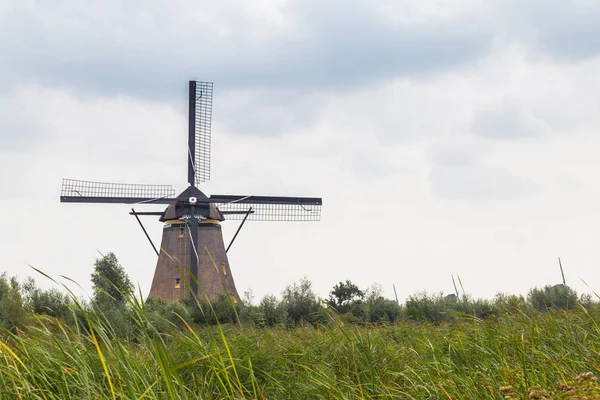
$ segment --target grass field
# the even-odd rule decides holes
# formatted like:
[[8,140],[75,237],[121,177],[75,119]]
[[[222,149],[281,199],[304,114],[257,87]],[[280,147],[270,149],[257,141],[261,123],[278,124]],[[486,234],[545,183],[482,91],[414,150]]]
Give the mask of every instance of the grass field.
[[139,332],[134,339],[115,339],[110,321],[101,314],[83,312],[72,324],[48,317],[37,317],[30,328],[16,334],[6,332],[0,346],[0,399],[135,399],[139,398],[156,399],[369,399],[462,399],[543,398],[600,399],[600,390],[595,377],[600,371],[600,315],[582,309],[546,312],[507,312],[482,320],[467,316],[437,324],[409,321],[377,325],[352,325],[333,315],[327,326],[273,327],[264,328],[235,324],[192,327],[182,322],[178,328],[156,331],[142,303],[136,303],[129,309]]

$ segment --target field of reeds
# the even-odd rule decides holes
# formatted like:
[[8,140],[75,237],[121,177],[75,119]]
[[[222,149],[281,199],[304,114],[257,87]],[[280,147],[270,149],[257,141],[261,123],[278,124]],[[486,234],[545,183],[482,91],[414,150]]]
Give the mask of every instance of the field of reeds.
[[388,324],[351,324],[333,314],[327,325],[262,328],[246,324],[189,325],[182,316],[180,325],[168,323],[169,328],[158,331],[144,304],[136,301],[128,309],[138,331],[134,338],[119,338],[111,325],[111,320],[101,313],[82,310],[70,323],[48,316],[37,316],[26,331],[6,332],[0,346],[0,399],[95,399],[99,398],[138,399],[338,399],[355,398],[458,399],[547,398],[600,399],[600,389],[594,377],[600,371],[600,316],[582,308],[578,310],[539,312],[508,312],[486,319],[464,316],[450,322],[439,323],[404,321]]
[[[493,300],[474,300],[464,295],[454,298],[423,293],[412,296],[402,306],[374,292],[364,292],[348,281],[335,286],[328,300],[316,298],[307,280],[287,287],[280,300],[268,295],[258,304],[234,305],[229,299],[212,303],[169,303],[143,300],[141,294],[134,294],[125,275],[103,282],[101,274],[95,274],[95,296],[87,302],[67,292],[38,289],[32,280],[22,283],[5,275],[0,275],[0,399],[383,399],[600,399],[600,387],[596,378],[600,373],[600,304],[561,285],[534,289],[526,296],[499,295]],[[115,258],[105,265],[106,257],[96,262],[96,267],[111,266],[104,271],[122,272]]]

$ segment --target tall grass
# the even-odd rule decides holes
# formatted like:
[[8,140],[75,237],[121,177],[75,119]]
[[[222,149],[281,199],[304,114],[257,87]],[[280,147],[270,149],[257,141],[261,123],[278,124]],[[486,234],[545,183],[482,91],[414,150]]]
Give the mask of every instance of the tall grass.
[[[313,326],[258,328],[248,324],[196,326],[176,314],[166,316],[158,330],[156,317],[142,300],[131,298],[127,308],[134,322],[136,334],[129,338],[120,338],[107,314],[76,303],[70,323],[49,316],[37,316],[26,332],[4,332],[0,347],[0,398],[13,399],[199,399],[362,399],[366,398],[447,399],[475,399],[513,397],[527,398],[537,390],[555,390],[557,382],[567,388],[574,383],[572,378],[585,371],[600,372],[600,342],[599,315],[584,309],[564,311],[503,313],[483,320],[475,317],[461,317],[445,323],[411,322],[377,325],[353,325],[334,315],[326,326]],[[588,398],[596,398],[593,391],[587,391]],[[565,396],[566,390],[555,396]]]

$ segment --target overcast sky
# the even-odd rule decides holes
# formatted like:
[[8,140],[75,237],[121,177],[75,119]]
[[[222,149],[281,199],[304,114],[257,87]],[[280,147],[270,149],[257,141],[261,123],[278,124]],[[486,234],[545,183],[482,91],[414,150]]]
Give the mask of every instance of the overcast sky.
[[[98,252],[114,252],[145,296],[149,290],[157,258],[126,205],[60,204],[61,178],[138,183],[172,184],[179,190],[186,188],[186,93],[188,79],[214,81],[212,180],[201,188],[205,193],[324,197],[321,223],[247,223],[228,254],[239,294],[251,287],[257,300],[269,292],[279,295],[286,285],[308,276],[318,294],[325,297],[333,285],[348,278],[364,288],[378,282],[390,298],[395,284],[401,300],[419,291],[452,293],[452,274],[460,276],[465,290],[476,297],[492,298],[496,292],[525,293],[532,287],[561,282],[557,256],[562,259],[568,284],[581,292],[600,291],[600,74],[600,3],[596,0],[551,1],[547,0],[372,0],[138,1],[0,0],[0,202],[5,217],[0,234],[1,269],[10,275],[33,276],[43,285],[45,280],[28,267],[32,265],[55,277],[66,275],[90,290],[89,278]],[[160,242],[162,226],[155,218],[145,218],[145,224],[154,241]],[[223,222],[225,242],[231,238],[239,222]]]

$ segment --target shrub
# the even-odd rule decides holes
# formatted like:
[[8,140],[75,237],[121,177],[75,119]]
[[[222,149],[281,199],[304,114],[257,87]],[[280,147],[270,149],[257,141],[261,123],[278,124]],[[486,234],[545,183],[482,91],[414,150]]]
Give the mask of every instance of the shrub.
[[17,332],[18,327],[22,329],[28,318],[27,312],[24,306],[19,283],[15,277],[8,278],[6,273],[3,273],[0,277],[0,326],[13,332]]
[[287,286],[283,293],[283,302],[285,305],[288,320],[295,324],[310,323],[314,325],[324,322],[324,315],[321,311],[321,308],[312,289],[312,283],[304,277],[300,282]]
[[217,324],[238,323],[238,312],[241,307],[239,304],[235,304],[227,295],[221,295],[217,300],[210,302],[203,301],[198,303],[191,301],[188,303],[190,308],[193,321],[197,323],[208,324]]
[[403,309],[396,301],[380,297],[369,299],[364,305],[365,312],[364,313],[366,322],[394,322],[400,320],[403,314]]
[[273,295],[266,295],[261,301],[258,308],[259,311],[258,316],[259,320],[257,322],[262,325],[270,326],[283,324],[286,322],[287,316],[286,304],[277,300],[277,298]]
[[126,305],[109,302],[94,302],[90,311],[96,314],[104,327],[111,338],[131,339],[137,336],[138,330],[133,318]]
[[44,290],[37,287],[34,280],[32,278],[28,278],[22,286],[25,307],[34,314],[43,315],[48,315],[54,317],[65,319],[68,319],[71,314],[71,305],[72,303],[68,295],[55,288]]
[[497,308],[503,312],[507,312],[511,314],[521,313],[530,311],[530,305],[522,295],[514,295],[502,293],[497,293],[495,297],[494,302]]
[[177,328],[181,329],[185,328],[186,323],[189,325],[192,321],[192,313],[189,305],[180,301],[166,301],[159,299],[148,299],[145,304],[146,314],[148,320],[158,332],[164,333],[169,331],[173,328]]
[[407,300],[405,313],[408,318],[418,321],[422,321],[439,322],[453,320],[456,318],[456,312],[458,309],[459,300],[452,298],[445,298],[441,293],[435,296],[427,294],[426,292],[422,292],[415,295],[411,295]]
[[561,284],[552,286],[547,285],[543,288],[535,288],[531,290],[528,295],[528,299],[536,310],[541,311],[546,311],[550,309],[570,309],[575,308],[578,304],[578,297],[576,291],[567,286]]
[[[455,310],[459,312],[464,315],[469,315],[473,316],[477,318],[484,318],[492,316],[497,316],[500,312],[500,308],[495,302],[485,299],[478,299],[474,300],[467,296],[463,296],[460,300],[455,300]],[[445,298],[446,302],[448,302],[449,298]]]

